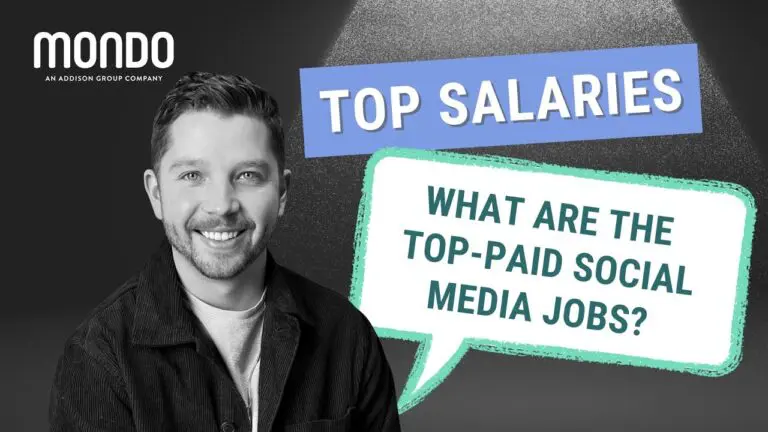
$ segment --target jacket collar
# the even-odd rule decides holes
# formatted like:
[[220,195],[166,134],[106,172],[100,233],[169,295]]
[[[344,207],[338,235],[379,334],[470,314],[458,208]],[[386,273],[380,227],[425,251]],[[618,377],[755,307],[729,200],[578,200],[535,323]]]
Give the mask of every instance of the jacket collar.
[[[183,285],[176,270],[169,242],[165,239],[158,250],[153,254],[138,277],[136,307],[131,337],[133,344],[149,346],[168,346],[195,342],[195,327],[193,314],[187,307],[184,298]],[[312,318],[302,302],[298,301],[292,287],[287,283],[286,270],[276,263],[271,253],[265,249],[267,255],[265,277],[266,294],[265,301],[266,309],[274,309],[273,313],[283,313],[297,318],[307,324],[312,324]]]

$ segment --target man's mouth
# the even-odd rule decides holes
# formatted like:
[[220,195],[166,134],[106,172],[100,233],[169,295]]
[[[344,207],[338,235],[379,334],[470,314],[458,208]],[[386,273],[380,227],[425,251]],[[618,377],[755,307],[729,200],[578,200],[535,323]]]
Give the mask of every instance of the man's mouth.
[[244,232],[244,230],[236,231],[196,231],[206,238],[213,241],[217,241],[222,242],[234,239],[240,235]]

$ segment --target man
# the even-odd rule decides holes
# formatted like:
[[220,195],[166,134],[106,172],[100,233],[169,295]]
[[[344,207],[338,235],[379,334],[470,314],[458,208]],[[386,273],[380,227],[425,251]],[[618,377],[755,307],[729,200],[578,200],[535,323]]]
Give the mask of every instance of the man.
[[151,145],[152,167],[144,173],[144,186],[156,217],[163,222],[167,239],[141,272],[96,308],[68,341],[57,368],[51,395],[49,419],[53,431],[400,431],[392,374],[380,343],[369,322],[345,298],[277,265],[265,246],[284,212],[291,173],[284,166],[283,129],[276,102],[262,89],[242,77],[197,73],[185,75],[165,98],[155,116]]

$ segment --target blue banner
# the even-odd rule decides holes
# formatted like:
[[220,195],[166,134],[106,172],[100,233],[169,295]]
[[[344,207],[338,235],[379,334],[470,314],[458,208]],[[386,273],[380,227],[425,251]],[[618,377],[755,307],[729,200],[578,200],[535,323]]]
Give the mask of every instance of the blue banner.
[[427,149],[446,149],[698,133],[702,133],[698,56],[696,44],[678,45],[412,62],[300,69],[305,157],[314,157],[369,154],[382,147],[405,147]]

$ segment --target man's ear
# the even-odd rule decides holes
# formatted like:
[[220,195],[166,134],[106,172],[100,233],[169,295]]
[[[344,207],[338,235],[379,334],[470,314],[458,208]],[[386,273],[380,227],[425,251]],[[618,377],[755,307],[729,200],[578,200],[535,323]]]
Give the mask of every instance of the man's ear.
[[284,213],[287,200],[287,196],[288,190],[290,186],[292,174],[290,170],[285,169],[282,174],[280,193],[279,209],[278,216],[282,216]]
[[155,215],[157,219],[162,220],[163,218],[159,184],[159,180],[155,173],[152,169],[147,169],[144,173],[143,177],[144,183],[144,187]]

